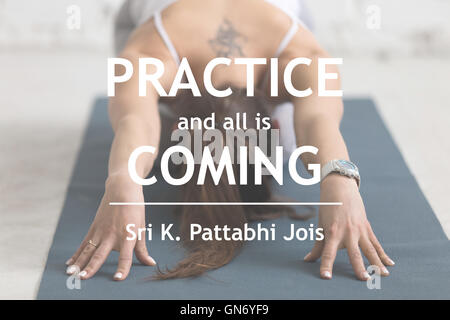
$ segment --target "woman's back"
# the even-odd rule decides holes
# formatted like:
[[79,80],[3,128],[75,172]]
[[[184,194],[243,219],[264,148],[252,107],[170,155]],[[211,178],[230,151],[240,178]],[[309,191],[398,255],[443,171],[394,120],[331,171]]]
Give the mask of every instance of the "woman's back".
[[[265,58],[276,57],[283,41],[293,26],[297,24],[295,19],[276,6],[264,0],[181,0],[175,1],[169,0],[147,9],[155,12],[148,18],[146,24],[158,27],[155,17],[160,15],[160,28],[149,28],[148,46],[151,46],[151,38],[155,36],[164,38],[164,32],[167,37],[163,50],[169,51],[173,45],[171,56],[187,57],[196,79],[201,79],[205,67],[208,62],[217,57],[240,58],[240,57]],[[232,65],[230,66],[217,66],[212,76],[213,82],[218,86],[229,84],[239,87],[245,86],[246,65]],[[255,66],[255,78],[257,83],[262,79],[267,69],[266,65]],[[149,15],[151,12],[142,12],[141,15]],[[153,41],[157,45],[161,45],[161,41]]]

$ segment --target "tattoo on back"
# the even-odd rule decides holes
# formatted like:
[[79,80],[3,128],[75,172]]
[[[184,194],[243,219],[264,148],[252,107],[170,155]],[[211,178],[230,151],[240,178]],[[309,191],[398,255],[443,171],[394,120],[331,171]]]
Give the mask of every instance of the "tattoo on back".
[[245,56],[242,49],[242,44],[246,42],[246,37],[239,33],[228,19],[225,18],[221,25],[220,25],[215,38],[208,41],[209,44],[218,57],[224,57],[228,58],[236,56]]

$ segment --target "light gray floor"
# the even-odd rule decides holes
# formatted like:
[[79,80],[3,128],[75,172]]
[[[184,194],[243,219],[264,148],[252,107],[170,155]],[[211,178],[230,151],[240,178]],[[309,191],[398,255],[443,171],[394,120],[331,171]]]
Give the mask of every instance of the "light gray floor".
[[[0,171],[0,298],[14,298],[31,299],[35,296],[51,241],[62,206],[71,172],[87,120],[89,109],[95,96],[105,94],[106,58],[109,52],[63,51],[56,50],[39,52],[33,51],[34,59],[30,60],[29,52],[25,51],[0,53],[0,61],[8,61],[2,64],[2,76],[0,83]],[[447,199],[447,183],[450,177],[450,166],[446,163],[450,156],[450,110],[449,106],[450,92],[446,86],[448,80],[444,77],[450,72],[450,61],[428,59],[392,60],[383,63],[372,60],[360,60],[352,58],[344,61],[342,69],[344,84],[344,94],[348,97],[369,95],[374,98],[388,127],[427,198],[430,202],[446,232],[450,236],[450,205]]]

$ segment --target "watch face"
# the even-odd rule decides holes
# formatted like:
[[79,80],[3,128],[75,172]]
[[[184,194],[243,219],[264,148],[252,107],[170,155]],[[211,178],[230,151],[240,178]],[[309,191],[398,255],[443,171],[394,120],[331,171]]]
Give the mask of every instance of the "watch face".
[[356,166],[352,163],[348,161],[344,160],[339,160],[338,163],[339,166],[344,169],[357,171],[358,170]]

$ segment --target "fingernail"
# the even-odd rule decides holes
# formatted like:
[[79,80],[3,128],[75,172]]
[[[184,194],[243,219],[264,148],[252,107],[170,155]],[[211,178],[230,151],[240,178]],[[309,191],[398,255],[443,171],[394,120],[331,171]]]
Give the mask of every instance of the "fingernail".
[[395,262],[391,259],[389,257],[388,261],[392,264],[390,265],[395,265]]
[[383,274],[389,275],[389,272],[386,267],[384,267],[381,269]]
[[68,265],[72,264],[73,260],[74,259],[70,258],[64,263],[67,265]]
[[370,274],[369,276],[368,272],[364,272],[362,276],[364,280],[366,280],[370,278]]
[[326,271],[322,273],[322,277],[327,279],[331,279],[331,273],[328,271]]
[[310,257],[311,253],[309,251],[309,253],[305,255],[304,260],[306,260]]
[[66,273],[69,274],[74,274],[72,273],[76,272],[77,268],[75,265],[73,265],[69,266],[66,270]]
[[114,279],[121,279],[123,275],[121,272],[117,272],[114,276]]
[[81,277],[83,277],[87,275],[87,272],[84,270],[80,272],[79,275]]
[[149,261],[154,265],[156,265],[156,262],[152,257],[148,256]]

